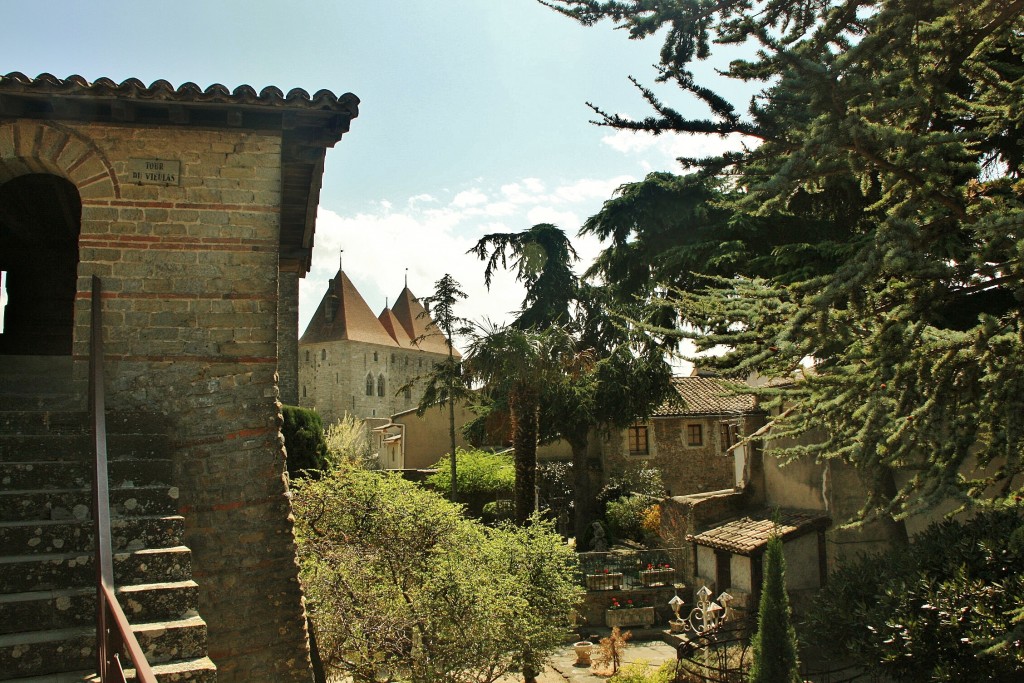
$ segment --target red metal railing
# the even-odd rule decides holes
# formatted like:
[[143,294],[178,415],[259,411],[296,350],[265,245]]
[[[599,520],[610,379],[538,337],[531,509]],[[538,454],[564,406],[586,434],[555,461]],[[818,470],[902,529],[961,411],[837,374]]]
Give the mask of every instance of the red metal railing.
[[125,652],[136,670],[136,680],[142,683],[158,683],[115,595],[113,576],[113,558],[110,525],[109,486],[107,472],[107,438],[106,434],[101,313],[101,284],[98,277],[92,276],[89,399],[93,426],[95,465],[93,475],[93,514],[96,543],[97,633],[98,672],[102,683],[114,682],[125,683],[125,677],[120,654]]

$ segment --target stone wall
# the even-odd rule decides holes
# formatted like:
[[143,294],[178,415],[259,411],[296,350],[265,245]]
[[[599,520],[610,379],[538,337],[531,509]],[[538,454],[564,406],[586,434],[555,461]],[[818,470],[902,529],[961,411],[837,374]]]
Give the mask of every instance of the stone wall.
[[[103,278],[103,324],[107,355],[108,409],[161,412],[171,426],[180,500],[200,594],[200,613],[209,625],[210,655],[220,670],[220,682],[310,680],[302,594],[299,586],[281,437],[277,382],[278,346],[278,268],[281,146],[279,138],[250,132],[120,125],[55,124],[25,121],[0,124],[0,156],[9,172],[22,163],[29,171],[55,174],[73,181],[83,201],[73,350],[78,378],[83,376],[88,350],[90,276]],[[127,164],[135,158],[181,161],[180,179],[168,186],[131,184]]]
[[[423,382],[414,383],[408,396],[398,390],[416,378],[428,374],[433,364],[441,359],[440,355],[412,349],[406,349],[356,341],[344,340],[301,344],[299,348],[299,405],[316,409],[326,424],[336,421],[346,413],[362,418],[387,417],[416,407],[423,392]],[[384,378],[384,396],[378,395],[378,379]],[[367,395],[367,376],[373,380],[372,394]]]

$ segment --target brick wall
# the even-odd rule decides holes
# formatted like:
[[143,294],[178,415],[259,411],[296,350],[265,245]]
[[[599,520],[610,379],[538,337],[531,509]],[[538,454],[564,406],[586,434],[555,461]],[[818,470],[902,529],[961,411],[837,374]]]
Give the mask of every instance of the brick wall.
[[[74,342],[77,377],[82,377],[88,346],[90,275],[102,277],[110,409],[162,412],[171,426],[173,455],[200,595],[200,610],[209,627],[210,654],[220,669],[220,682],[309,680],[308,653],[284,466],[276,376],[278,360],[278,265],[281,147],[278,137],[238,131],[20,122],[0,124],[0,154],[7,172],[49,172],[72,180],[83,199]],[[132,158],[180,160],[180,185],[131,185],[127,165]]]

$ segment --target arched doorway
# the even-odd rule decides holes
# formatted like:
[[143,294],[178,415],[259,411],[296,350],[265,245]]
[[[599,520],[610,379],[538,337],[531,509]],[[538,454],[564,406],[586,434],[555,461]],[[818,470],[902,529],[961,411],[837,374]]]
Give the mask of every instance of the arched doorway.
[[76,187],[69,181],[51,174],[38,173],[18,176],[0,185],[0,268],[4,273],[4,286],[7,294],[3,330],[0,334],[0,355],[70,355],[72,348],[74,301],[77,281],[78,243],[81,224],[81,200]]

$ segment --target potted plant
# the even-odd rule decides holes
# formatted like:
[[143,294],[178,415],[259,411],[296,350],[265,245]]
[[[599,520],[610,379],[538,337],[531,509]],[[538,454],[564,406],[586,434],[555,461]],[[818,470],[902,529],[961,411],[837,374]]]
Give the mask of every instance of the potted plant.
[[577,659],[574,666],[583,667],[587,667],[591,666],[591,656],[593,645],[590,641],[585,640],[574,643],[574,648]]
[[624,576],[622,572],[613,572],[606,568],[594,574],[589,574],[585,577],[587,589],[591,591],[604,590],[620,590]]
[[651,587],[665,585],[672,582],[675,577],[675,571],[669,563],[651,564],[649,563],[645,569],[639,572],[641,585],[645,587]]

